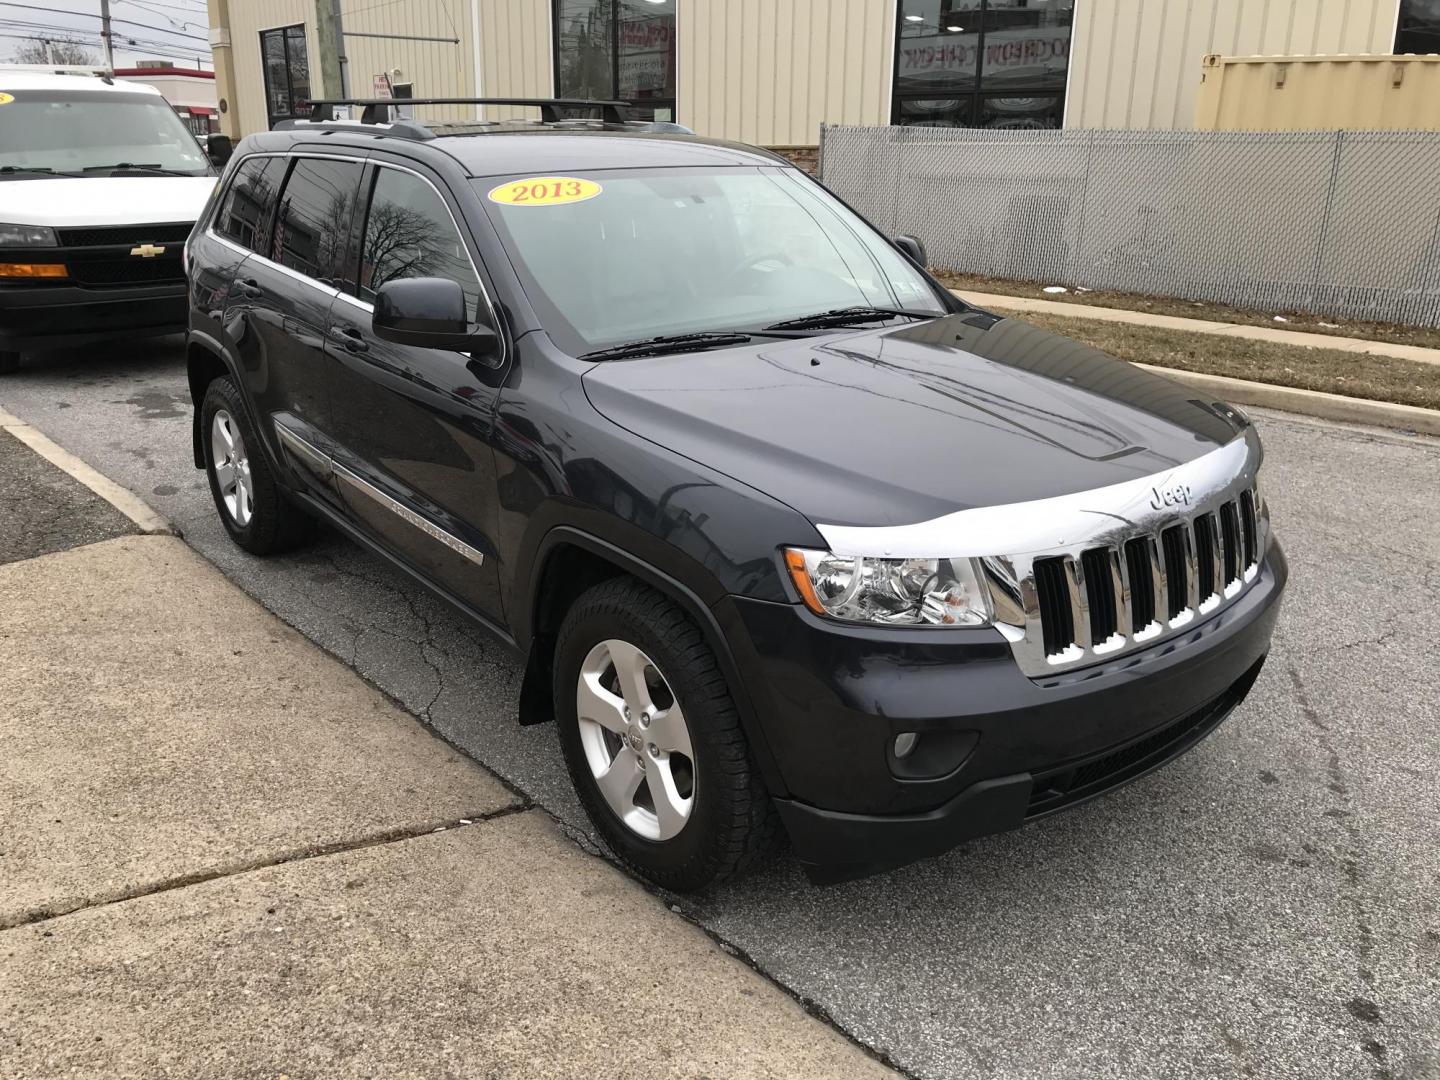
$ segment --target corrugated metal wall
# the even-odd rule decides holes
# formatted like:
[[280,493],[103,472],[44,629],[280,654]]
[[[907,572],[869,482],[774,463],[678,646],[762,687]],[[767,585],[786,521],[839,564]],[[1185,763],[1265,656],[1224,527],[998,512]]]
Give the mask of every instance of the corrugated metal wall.
[[1241,58],[1216,56],[1207,58],[1195,116],[1195,127],[1206,130],[1440,130],[1440,56],[1406,56]]
[[[481,80],[479,96],[502,97],[549,97],[554,95],[550,0],[476,0],[480,11]],[[484,111],[485,119],[537,118],[535,109],[490,107]]]
[[[453,97],[474,95],[474,55],[470,0],[405,0],[401,3],[381,3],[376,0],[344,0],[341,7],[344,29],[349,35],[357,32],[457,39],[457,43],[347,37],[345,41],[351,96],[372,97],[374,76],[397,68],[412,82],[414,97]],[[457,106],[427,108],[424,117],[436,119],[473,119],[475,109]]]
[[1077,0],[1067,111],[1068,127],[1187,129],[1192,126],[1203,57],[1208,54],[1242,55],[1368,53],[1391,53],[1399,0]]
[[306,27],[307,47],[315,84],[319,85],[319,69],[314,20],[314,4],[308,0],[233,0],[230,6],[232,50],[234,67],[236,101],[230,104],[238,110],[240,135],[264,130],[268,127],[263,73],[258,35],[260,30],[303,23]]
[[821,123],[888,124],[893,69],[895,0],[679,0],[677,11],[677,120],[706,136],[729,138],[765,145],[816,145]]
[[[486,93],[498,96],[535,96],[549,93],[548,0],[407,0],[402,4],[377,4],[372,0],[346,0],[341,9],[345,31],[458,39],[458,44],[352,37],[346,39],[351,97],[371,97],[375,75],[398,68],[413,83],[415,96],[453,97],[474,95],[475,44],[471,21],[477,5],[481,11],[482,50],[487,73]],[[240,0],[230,5],[232,42],[241,134],[266,129],[267,119],[258,32],[272,27],[305,24],[313,88],[321,88],[314,0]],[[437,107],[426,112],[426,117],[473,119],[474,109]]]

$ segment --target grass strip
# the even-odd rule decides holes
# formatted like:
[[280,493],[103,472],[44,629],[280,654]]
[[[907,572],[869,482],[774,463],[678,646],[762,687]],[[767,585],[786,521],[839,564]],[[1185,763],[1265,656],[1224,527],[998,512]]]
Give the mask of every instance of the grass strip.
[[1055,333],[1084,342],[1117,358],[1164,367],[1385,402],[1440,409],[1440,367],[1396,358],[1275,343],[1071,317],[1025,313],[1016,317]]
[[[1187,318],[1364,339],[1440,349],[1440,329],[1341,319],[1289,311],[1263,311],[1177,298],[1095,290],[1077,291],[1071,286],[1066,293],[1052,294],[1044,292],[1044,286],[1058,283],[1019,281],[931,268],[931,272],[949,288],[1039,299],[1064,303],[1114,308]],[[1286,321],[1275,320],[1277,313]]]

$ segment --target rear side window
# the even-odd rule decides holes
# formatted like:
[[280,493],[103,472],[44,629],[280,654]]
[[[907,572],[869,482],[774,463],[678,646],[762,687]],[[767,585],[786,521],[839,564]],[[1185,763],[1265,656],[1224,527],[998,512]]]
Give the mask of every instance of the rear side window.
[[329,285],[338,285],[343,273],[342,263],[359,188],[361,165],[355,162],[306,158],[297,158],[281,195],[275,230],[273,259],[284,266]]
[[412,174],[382,167],[378,169],[365,229],[360,265],[359,296],[372,303],[377,289],[390,280],[432,276],[454,280],[462,286],[472,318],[478,310],[481,287],[463,242],[444,201],[428,182]]
[[214,226],[217,233],[237,244],[262,255],[268,255],[268,232],[280,178],[283,173],[284,159],[272,157],[250,157],[240,164],[218,212]]

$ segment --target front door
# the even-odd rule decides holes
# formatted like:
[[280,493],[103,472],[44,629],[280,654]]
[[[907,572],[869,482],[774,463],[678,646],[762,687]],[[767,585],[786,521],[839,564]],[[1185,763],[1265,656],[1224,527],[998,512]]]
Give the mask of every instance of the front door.
[[490,620],[502,622],[495,557],[495,474],[490,442],[497,389],[486,383],[487,369],[464,353],[394,344],[373,335],[371,306],[376,290],[389,280],[420,277],[449,278],[462,284],[471,313],[488,304],[471,253],[438,187],[414,171],[376,164],[367,182],[371,194],[362,232],[357,282],[333,306],[326,349],[332,359],[330,431],[335,442],[336,480],[348,512],[357,524],[425,575]]

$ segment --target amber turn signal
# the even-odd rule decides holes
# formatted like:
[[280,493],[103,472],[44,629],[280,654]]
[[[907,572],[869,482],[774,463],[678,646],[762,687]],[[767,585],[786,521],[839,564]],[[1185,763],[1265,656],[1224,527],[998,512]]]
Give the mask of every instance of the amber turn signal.
[[68,278],[68,272],[65,264],[51,263],[31,264],[27,263],[0,263],[0,278],[47,279]]
[[817,614],[825,614],[825,610],[816,594],[807,569],[803,553],[793,549],[786,549],[784,553],[787,567],[797,591],[808,608]]

